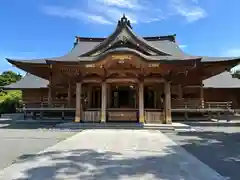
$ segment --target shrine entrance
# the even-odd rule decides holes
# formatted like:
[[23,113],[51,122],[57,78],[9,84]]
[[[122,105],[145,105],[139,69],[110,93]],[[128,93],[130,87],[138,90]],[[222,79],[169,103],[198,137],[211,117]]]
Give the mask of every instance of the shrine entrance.
[[109,87],[108,103],[107,114],[108,114],[107,121],[110,122],[131,122],[135,123],[138,122],[139,117],[138,119],[137,92],[136,85],[134,84],[111,84],[107,87]]
[[110,101],[109,108],[136,108],[137,106],[136,101],[137,95],[136,86],[134,85],[114,85],[110,87]]

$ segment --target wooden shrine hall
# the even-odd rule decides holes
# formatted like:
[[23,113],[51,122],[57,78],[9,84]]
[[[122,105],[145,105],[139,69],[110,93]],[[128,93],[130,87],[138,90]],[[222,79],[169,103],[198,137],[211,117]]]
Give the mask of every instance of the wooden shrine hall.
[[[20,89],[23,93],[23,101],[25,105],[23,109],[25,112],[38,113],[42,116],[46,111],[52,114],[57,112],[61,114],[70,112],[74,113],[75,118],[73,118],[75,122],[128,122],[151,123],[172,123],[172,112],[203,112],[212,110],[219,111],[228,110],[230,107],[229,102],[219,102],[216,107],[216,102],[208,102],[204,100],[203,85],[203,81],[230,69],[238,64],[240,59],[232,57],[228,58],[219,57],[192,56],[185,53],[180,49],[176,42],[176,35],[161,36],[155,37],[143,37],[136,35],[129,21],[124,15],[118,22],[114,31],[108,38],[76,37],[73,49],[64,56],[40,59],[26,60],[6,59],[13,65],[27,72],[26,76],[21,80],[11,85],[5,87],[5,89]],[[187,89],[193,91],[192,96],[184,96],[183,93]]]

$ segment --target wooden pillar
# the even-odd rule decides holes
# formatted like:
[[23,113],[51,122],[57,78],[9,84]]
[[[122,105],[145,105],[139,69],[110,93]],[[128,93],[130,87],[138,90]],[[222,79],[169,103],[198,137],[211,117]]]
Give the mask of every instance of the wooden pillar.
[[202,108],[204,108],[204,93],[203,84],[201,84],[200,89],[200,99]]
[[92,86],[89,85],[88,87],[87,96],[87,104],[88,102],[87,107],[90,108],[92,107]]
[[82,84],[79,82],[77,82],[76,85],[76,107],[75,118],[75,122],[80,122],[81,118],[81,96]]
[[138,92],[139,98],[139,123],[143,123],[145,122],[144,111],[144,86],[143,82],[140,82],[139,85],[139,94]]
[[49,80],[48,93],[48,106],[52,106],[52,65],[50,65],[50,71],[51,71],[49,76]]
[[106,121],[106,112],[107,98],[107,85],[105,81],[103,83],[102,81],[102,86],[101,101],[101,122],[105,123]]
[[165,82],[164,90],[165,92],[165,122],[166,124],[170,124],[172,123],[171,108],[171,89],[170,85],[171,86],[170,82]]
[[70,80],[69,79],[68,86],[68,107],[71,107],[72,97],[72,85]]
[[181,99],[183,98],[183,90],[182,85],[178,85],[178,98]]

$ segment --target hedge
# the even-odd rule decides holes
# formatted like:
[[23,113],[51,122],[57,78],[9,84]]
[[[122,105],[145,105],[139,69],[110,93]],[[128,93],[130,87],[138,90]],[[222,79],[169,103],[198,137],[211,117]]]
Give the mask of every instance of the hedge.
[[15,94],[12,94],[10,95],[0,103],[0,112],[1,114],[8,113],[14,113],[18,111],[18,109],[22,107],[22,102],[21,97]]

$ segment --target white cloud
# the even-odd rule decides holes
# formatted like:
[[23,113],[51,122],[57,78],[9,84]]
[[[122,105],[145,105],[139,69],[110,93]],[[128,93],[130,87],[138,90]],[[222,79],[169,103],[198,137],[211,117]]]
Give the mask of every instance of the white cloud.
[[179,15],[185,17],[188,22],[193,22],[206,17],[207,15],[207,13],[204,9],[199,6],[198,5],[198,1],[196,0],[191,0],[190,4],[188,0],[170,0],[171,2],[171,6],[177,15]]
[[98,15],[94,15],[88,14],[89,15],[85,15],[88,19],[93,21],[94,22],[101,24],[112,24],[112,22],[111,22],[103,17],[103,16]]
[[164,0],[160,1],[138,0],[87,0],[88,4],[81,7],[76,5],[72,4],[72,8],[64,6],[46,6],[42,9],[45,14],[65,18],[69,18],[76,19],[81,21],[83,20],[94,23],[105,24],[115,24],[120,18],[124,13],[132,23],[148,23],[160,21],[169,19],[173,16],[183,17],[189,22],[193,22],[207,16],[207,14],[205,10],[199,6],[198,0]]
[[[94,7],[94,11],[103,15],[104,15],[105,18],[114,23],[116,23],[120,18],[121,17],[123,16],[123,12],[117,8],[103,8],[95,9]],[[131,22],[132,23],[137,24],[135,23],[139,23],[139,18],[136,16],[137,15],[131,12],[128,12],[126,15],[127,17]]]
[[97,12],[102,14],[109,19],[114,23],[116,23],[120,18],[124,13],[130,21],[134,24],[141,23],[149,23],[163,20],[164,19],[163,12],[158,8],[156,8],[154,3],[150,3],[149,1],[145,0],[92,0],[96,2],[97,3],[89,5],[90,10],[94,12]]
[[143,7],[138,0],[96,0],[96,2],[98,2],[108,6],[114,6],[122,8],[137,9],[142,9]]
[[49,15],[58,16],[58,17],[67,18],[71,18],[81,20],[87,20],[95,23],[104,24],[112,24],[112,22],[103,17],[104,16],[88,13],[83,12],[78,9],[70,8],[66,8],[55,6],[46,6],[43,8],[43,12]]

